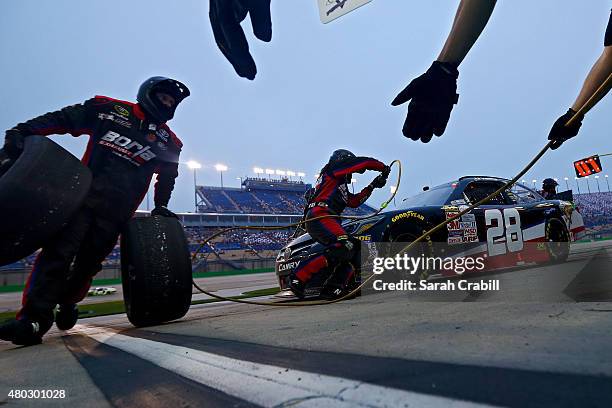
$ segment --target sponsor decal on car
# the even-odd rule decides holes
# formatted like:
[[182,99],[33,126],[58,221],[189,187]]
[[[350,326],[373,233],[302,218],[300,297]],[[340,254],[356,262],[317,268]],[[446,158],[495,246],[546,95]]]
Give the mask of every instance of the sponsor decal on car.
[[288,270],[292,270],[296,268],[299,263],[299,261],[292,261],[294,262],[283,263],[285,264],[280,264],[278,267],[278,271],[281,272]]
[[398,214],[393,217],[392,216],[391,222],[394,223],[400,220],[404,219],[415,218],[421,221],[424,221],[425,217],[421,214],[417,212],[413,211],[409,211],[402,213]]
[[461,220],[465,222],[476,222],[476,219],[475,214],[469,213],[465,213],[467,214],[462,215]]
[[451,245],[457,244],[461,244],[463,242],[461,236],[449,236],[447,240],[447,243]]
[[371,241],[371,235],[363,235],[355,237],[361,241]]
[[356,235],[361,234],[365,232],[371,228],[376,223],[368,223],[359,227],[354,233]]
[[[447,243],[451,245],[463,243],[478,242],[478,233],[475,215],[468,213],[461,217],[448,223],[447,225],[448,233]],[[445,213],[447,220],[456,216],[464,209],[468,206],[460,206],[459,208],[455,207],[452,211],[447,210]]]

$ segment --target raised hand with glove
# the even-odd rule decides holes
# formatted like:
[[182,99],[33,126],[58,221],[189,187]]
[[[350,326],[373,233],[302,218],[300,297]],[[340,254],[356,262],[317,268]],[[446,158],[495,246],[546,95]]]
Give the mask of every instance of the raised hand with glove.
[[254,60],[249,51],[249,46],[244,32],[240,24],[249,13],[254,35],[262,41],[269,42],[272,36],[272,28],[270,8],[271,0],[210,0],[209,16],[215,40],[220,50],[232,65],[239,76],[252,80],[256,77],[257,69]]
[[405,136],[415,141],[420,140],[425,143],[429,142],[434,135],[441,136],[445,131],[453,106],[458,101],[457,86],[458,70],[454,64],[435,61],[429,69],[422,75],[413,80],[407,87],[398,94],[392,102],[392,106],[398,106],[410,100],[407,114],[402,131]]
[[390,173],[390,167],[386,166],[384,170],[370,183],[370,187],[373,189],[378,188],[383,188],[386,184],[388,177]]
[[550,147],[554,150],[558,148],[567,140],[577,135],[582,124],[583,117],[585,116],[581,115],[574,120],[570,126],[564,126],[576,113],[571,107],[567,112],[558,118],[554,123],[549,133],[548,140],[552,141]]

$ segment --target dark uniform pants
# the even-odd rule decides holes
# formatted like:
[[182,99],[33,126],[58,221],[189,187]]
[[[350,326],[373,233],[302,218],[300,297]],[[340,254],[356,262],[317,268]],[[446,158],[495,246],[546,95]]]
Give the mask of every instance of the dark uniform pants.
[[[338,253],[344,255],[344,244],[339,242],[339,238],[345,238],[349,236],[340,223],[338,218],[331,218],[324,218],[306,223],[306,229],[313,239],[327,247],[327,251],[323,254],[308,260],[304,263],[299,265],[295,272],[295,274],[300,281],[304,283],[309,281],[313,275],[319,272],[326,267],[334,267],[333,263],[340,261],[333,255]],[[344,268],[347,270],[336,270],[330,278],[329,283],[334,282],[338,286],[344,284],[351,278],[354,271],[352,268]],[[329,210],[319,207],[314,207],[307,213],[306,220],[332,214]],[[345,254],[350,257],[349,253]]]
[[102,262],[114,248],[121,230],[122,223],[101,217],[90,208],[82,207],[63,229],[45,246],[37,257],[23,292],[22,307],[17,316],[18,319],[39,320],[46,323],[53,322],[53,310],[57,304],[75,304],[82,300],[86,295],[94,275],[101,270]]

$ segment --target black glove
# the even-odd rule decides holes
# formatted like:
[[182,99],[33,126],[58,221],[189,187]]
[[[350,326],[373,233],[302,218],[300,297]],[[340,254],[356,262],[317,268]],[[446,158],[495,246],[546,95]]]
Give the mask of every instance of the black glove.
[[391,171],[391,167],[389,166],[385,166],[385,167],[381,172],[382,175],[384,175],[385,179],[387,178]]
[[549,133],[548,140],[552,140],[550,147],[554,150],[560,147],[563,142],[577,135],[582,124],[584,116],[580,115],[571,125],[566,127],[565,124],[577,113],[570,108],[567,112],[558,118],[554,123]]
[[407,116],[402,129],[403,135],[416,141],[420,139],[425,143],[429,142],[434,134],[439,137],[444,133],[454,104],[458,101],[457,87],[458,69],[452,64],[435,61],[425,73],[412,81],[405,89],[400,92],[392,102],[392,106],[397,106],[410,100]]
[[387,176],[383,174],[379,174],[370,184],[370,186],[373,188],[383,188],[386,184],[387,180]]
[[156,206],[151,212],[151,216],[152,216],[173,217],[177,219],[179,219],[179,217],[174,213],[164,206]]
[[14,160],[20,155],[24,148],[24,141],[25,139],[21,132],[16,129],[11,129],[6,131],[5,136],[5,140],[3,148],[8,157]]
[[243,30],[240,24],[249,13],[254,35],[262,41],[269,42],[272,36],[272,27],[270,9],[270,0],[210,0],[209,16],[216,43],[224,55],[233,66],[239,76],[253,80],[257,72],[256,65],[249,51],[249,46]]

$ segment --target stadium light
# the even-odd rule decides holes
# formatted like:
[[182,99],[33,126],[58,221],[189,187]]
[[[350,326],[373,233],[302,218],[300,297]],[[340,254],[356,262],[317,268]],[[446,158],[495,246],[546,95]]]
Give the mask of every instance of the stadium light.
[[354,195],[354,185],[357,181],[357,179],[353,178],[351,180],[352,191]]
[[264,169],[258,167],[254,167],[253,170],[254,173],[258,175],[264,173]]
[[187,160],[186,164],[188,167],[188,168],[193,170],[200,169],[202,166],[199,162],[192,160],[188,161]]
[[579,183],[579,179],[577,176],[575,177],[576,185],[578,190],[578,194],[581,194],[580,189]]
[[301,172],[298,172],[297,175],[298,177],[302,178],[306,176],[305,173]]
[[601,193],[599,181],[599,175],[595,175],[595,177],[597,184],[598,192]]
[[277,175],[284,176],[286,175],[286,172],[282,170],[278,169],[275,171]]
[[287,173],[286,171],[287,176],[296,176],[296,173],[293,171],[288,170]]
[[569,178],[568,177],[564,177],[565,183],[566,181],[566,186],[567,190],[570,190],[568,182]]
[[608,192],[610,192],[610,187],[608,178],[610,177],[607,174],[603,177],[605,177],[608,189]]
[[188,168],[193,170],[194,188],[194,212],[196,213],[198,212],[197,205],[197,186],[196,175],[196,171],[202,167],[200,163],[196,161],[192,160],[185,162],[188,167]]
[[271,175],[274,175],[275,174],[275,170],[273,169],[265,169],[265,173],[268,175],[269,179],[271,179]]
[[218,163],[219,164],[215,164],[215,168],[220,174],[221,188],[223,188],[223,172],[228,170],[228,168],[226,165]]
[[536,186],[537,180],[535,179],[532,180],[533,186],[534,189]]
[[222,164],[215,164],[215,169],[218,171],[223,172],[228,170],[228,167],[226,165]]

